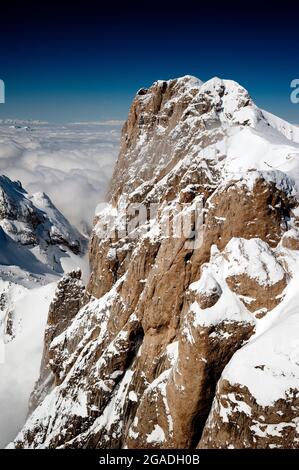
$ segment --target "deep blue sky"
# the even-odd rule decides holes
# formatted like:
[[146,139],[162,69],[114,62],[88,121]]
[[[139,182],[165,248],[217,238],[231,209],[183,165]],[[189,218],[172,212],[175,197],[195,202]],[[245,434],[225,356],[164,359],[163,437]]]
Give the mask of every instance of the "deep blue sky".
[[39,6],[31,6],[29,2],[23,2],[23,7],[10,4],[10,11],[1,11],[0,38],[0,77],[6,82],[6,104],[0,104],[0,117],[48,120],[54,122],[112,119],[124,119],[136,90],[143,86],[148,86],[157,79],[166,79],[187,74],[192,74],[204,80],[217,76],[236,80],[248,89],[258,105],[293,122],[299,122],[299,106],[290,102],[290,81],[299,77],[299,43],[298,10],[287,0],[277,5],[273,2],[259,1],[257,6],[251,1],[212,1],[210,8],[207,1],[153,2],[120,7],[116,3],[103,9],[99,2],[87,0],[80,5],[40,2]]

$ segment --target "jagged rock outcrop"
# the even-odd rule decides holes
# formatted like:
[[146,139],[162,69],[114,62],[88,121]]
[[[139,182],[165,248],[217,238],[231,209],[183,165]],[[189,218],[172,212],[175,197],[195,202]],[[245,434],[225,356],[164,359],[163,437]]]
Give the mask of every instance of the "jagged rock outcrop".
[[[294,240],[298,237],[298,205],[295,182],[285,172],[274,170],[264,155],[265,146],[277,145],[274,155],[298,150],[295,143],[284,141],[278,145],[275,125],[270,126],[263,112],[255,106],[247,92],[235,82],[213,79],[204,84],[195,78],[187,76],[176,80],[158,81],[148,89],[142,89],[137,93],[122,133],[121,149],[110,187],[108,204],[96,217],[90,245],[91,276],[87,288],[86,303],[73,318],[56,331],[47,340],[51,366],[56,376],[55,386],[33,412],[13,445],[19,448],[74,448],[78,447],[107,448],[162,448],[235,445],[243,448],[258,441],[245,439],[255,422],[240,415],[239,433],[226,423],[222,434],[223,417],[219,410],[225,387],[225,373],[254,339],[261,325],[266,325],[272,313],[284,305],[287,289],[295,277],[296,246],[287,244],[289,230]],[[236,376],[229,385],[244,392],[240,400],[244,409],[248,400],[242,380]],[[259,446],[268,447],[266,438]],[[292,399],[284,407],[294,406]],[[257,407],[252,417],[260,413]],[[52,313],[56,319],[56,307]]]
[[64,276],[58,283],[54,298],[50,305],[44,340],[44,346],[39,379],[31,396],[30,400],[29,413],[36,408],[38,404],[42,401],[55,385],[59,383],[59,372],[60,364],[56,364],[51,355],[51,345],[52,341],[67,329],[82,306],[84,301],[85,288],[81,280],[82,271],[78,269],[70,272]]
[[[201,448],[227,448],[234,449],[251,448],[249,449],[277,448],[298,449],[298,413],[299,409],[298,396],[298,390],[290,390],[285,397],[281,398],[271,405],[263,406],[259,405],[246,386],[240,385],[231,385],[227,380],[221,380],[218,387],[215,401],[198,447]],[[255,366],[263,371],[263,365]]]

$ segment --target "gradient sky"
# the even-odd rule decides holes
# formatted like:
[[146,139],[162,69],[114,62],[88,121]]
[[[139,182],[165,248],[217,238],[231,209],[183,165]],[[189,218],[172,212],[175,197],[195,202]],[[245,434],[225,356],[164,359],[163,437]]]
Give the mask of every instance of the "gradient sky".
[[259,106],[293,122],[299,123],[299,106],[290,102],[290,81],[299,77],[299,43],[298,10],[287,0],[278,5],[273,2],[259,1],[257,6],[252,2],[240,0],[227,2],[214,0],[209,8],[208,1],[153,2],[121,6],[114,3],[103,8],[98,1],[90,2],[86,0],[80,5],[64,2],[40,2],[40,6],[30,6],[30,2],[23,2],[23,8],[13,3],[1,10],[0,39],[0,77],[6,83],[6,104],[0,104],[0,118],[38,119],[57,122],[115,119],[125,119],[133,96],[140,87],[148,86],[157,79],[165,79],[190,74],[206,80],[216,75],[222,78],[234,79],[246,87]]

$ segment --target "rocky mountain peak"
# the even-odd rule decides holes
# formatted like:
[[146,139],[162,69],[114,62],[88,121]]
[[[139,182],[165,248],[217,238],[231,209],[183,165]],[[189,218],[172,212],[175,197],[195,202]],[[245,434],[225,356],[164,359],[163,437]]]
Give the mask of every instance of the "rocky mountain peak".
[[188,164],[197,163],[198,157],[202,160],[212,160],[212,164],[216,164],[219,157],[222,157],[220,149],[214,147],[227,137],[228,129],[238,126],[249,126],[254,129],[263,118],[263,114],[254,104],[247,91],[236,82],[229,80],[222,80],[216,77],[204,83],[192,76],[187,76],[166,81],[159,80],[148,89],[143,89],[137,93],[130,110],[128,119],[123,129],[120,155],[114,173],[110,187],[109,195],[115,202],[120,194],[127,193],[148,181],[153,185],[161,180],[177,165],[188,157]]
[[[284,344],[279,351],[271,346],[272,334],[276,339],[279,325],[287,330],[294,322],[295,312],[290,306],[299,272],[298,244],[299,216],[297,189],[299,178],[299,150],[295,129],[291,139],[286,138],[292,126],[287,127],[257,108],[245,89],[235,82],[214,78],[204,83],[190,75],[178,79],[155,82],[150,88],[138,90],[123,128],[120,152],[112,180],[106,207],[97,214],[90,244],[91,275],[84,297],[76,278],[61,284],[56,298],[61,299],[74,289],[77,301],[70,317],[63,314],[63,329],[55,329],[61,302],[52,304],[48,325],[55,323],[54,334],[47,343],[48,359],[41,374],[50,369],[56,377],[13,444],[17,447],[170,448],[219,447],[237,447],[298,446],[296,414],[298,401],[293,389],[298,376],[297,365],[298,343],[290,332],[291,345]],[[287,377],[274,358],[286,353]],[[267,393],[262,392],[256,381],[264,384]],[[259,354],[253,354],[257,344]]]

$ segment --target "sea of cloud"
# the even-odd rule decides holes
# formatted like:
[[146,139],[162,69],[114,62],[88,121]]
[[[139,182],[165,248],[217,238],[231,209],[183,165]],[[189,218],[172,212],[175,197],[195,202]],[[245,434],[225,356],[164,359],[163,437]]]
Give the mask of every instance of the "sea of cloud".
[[63,126],[56,126],[45,124],[14,123],[10,122],[0,123],[0,172],[15,180],[20,180],[25,189],[31,193],[42,191],[49,195],[53,202],[73,224],[82,231],[86,232],[90,229],[96,205],[105,198],[107,187],[118,152],[122,122],[118,121],[100,122],[88,123],[75,123]]

